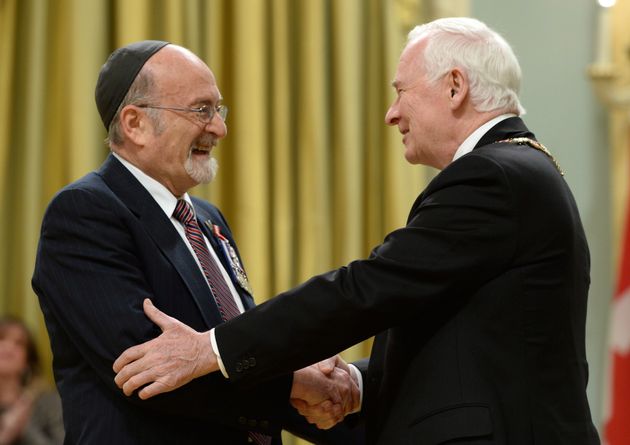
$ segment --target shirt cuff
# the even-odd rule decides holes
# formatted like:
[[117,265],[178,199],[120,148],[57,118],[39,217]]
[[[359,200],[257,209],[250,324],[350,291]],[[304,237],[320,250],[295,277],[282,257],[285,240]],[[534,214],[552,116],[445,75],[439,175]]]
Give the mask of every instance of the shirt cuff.
[[[350,370],[353,374],[358,384],[360,395],[360,400],[359,407],[355,410],[348,414],[352,414],[361,411],[362,404],[363,400],[363,384],[362,375],[361,373],[356,366],[352,364],[348,364]],[[219,363],[221,363],[220,361],[219,359]]]
[[[212,348],[217,358],[217,362],[221,372],[225,378],[229,378],[229,376],[222,361],[219,349],[218,348],[215,335],[215,330],[213,327],[210,331],[210,340]],[[359,373],[359,379],[361,376],[359,371]],[[362,398],[362,393],[361,396]]]

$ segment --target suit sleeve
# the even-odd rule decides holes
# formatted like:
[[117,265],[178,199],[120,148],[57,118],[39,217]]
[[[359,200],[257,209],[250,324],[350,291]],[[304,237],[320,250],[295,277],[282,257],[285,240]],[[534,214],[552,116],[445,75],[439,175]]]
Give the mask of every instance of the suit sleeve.
[[[473,291],[499,272],[515,251],[518,227],[508,180],[501,167],[490,159],[470,155],[453,164],[431,185],[413,208],[407,226],[389,234],[368,259],[355,261],[344,267],[315,277],[301,285],[216,328],[215,332],[224,365],[231,380],[249,385],[327,357],[388,328],[413,323],[415,330],[430,329],[444,322],[462,306]],[[256,367],[243,367],[242,362],[254,359]],[[266,336],[255,335],[264,330]]]
[[[133,230],[142,229],[126,227],[120,212],[129,211],[113,199],[84,189],[65,190],[53,200],[44,217],[33,282],[33,286],[39,297],[51,334],[51,341],[67,341],[68,348],[54,347],[56,367],[82,366],[75,363],[77,354],[117,397],[126,397],[115,385],[112,363],[126,348],[149,340],[160,334],[159,329],[143,314],[142,300],[153,295],[145,277],[142,263],[138,257]],[[142,401],[136,396],[127,398],[129,403],[144,404],[147,408],[179,416],[210,419],[240,428],[239,418],[265,419],[273,431],[278,429],[287,409],[291,378],[285,377],[270,381],[250,391],[245,391],[234,387],[220,375],[210,375],[194,381],[179,390]],[[273,432],[266,428],[265,433]]]

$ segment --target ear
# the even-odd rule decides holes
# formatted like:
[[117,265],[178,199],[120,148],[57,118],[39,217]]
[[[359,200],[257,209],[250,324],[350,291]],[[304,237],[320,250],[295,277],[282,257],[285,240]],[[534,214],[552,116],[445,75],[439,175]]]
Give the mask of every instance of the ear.
[[468,80],[464,72],[458,68],[454,68],[446,75],[448,91],[450,102],[450,106],[452,110],[458,109],[464,103],[468,93]]
[[143,109],[134,105],[127,105],[120,111],[120,128],[126,141],[128,140],[136,145],[141,146],[146,145],[148,136],[153,133],[153,126],[151,121],[148,116],[144,113]]

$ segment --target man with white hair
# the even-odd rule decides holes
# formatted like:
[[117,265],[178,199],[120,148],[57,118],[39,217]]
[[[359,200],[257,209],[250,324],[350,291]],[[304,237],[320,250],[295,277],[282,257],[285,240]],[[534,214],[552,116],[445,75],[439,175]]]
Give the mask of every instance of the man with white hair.
[[[468,18],[447,18],[419,26],[410,33],[393,82],[397,95],[386,115],[387,125],[398,126],[409,163],[429,165],[441,170],[414,202],[406,226],[389,234],[368,258],[316,277],[241,316],[205,333],[194,332],[149,306],[144,309],[165,331],[156,341],[129,349],[115,362],[116,382],[127,392],[145,384],[148,396],[188,382],[193,376],[182,364],[193,355],[203,357],[195,363],[207,373],[220,369],[231,382],[252,384],[300,367],[376,335],[369,362],[361,362],[363,396],[361,411],[365,418],[369,444],[548,444],[587,445],[600,444],[586,396],[588,369],[585,354],[585,325],[590,263],[588,247],[576,204],[557,162],[519,117],[524,112],[518,98],[521,74],[517,59],[504,39],[481,22]],[[301,404],[300,411],[322,428],[336,422],[322,409]],[[168,360],[158,346],[183,343],[173,339],[180,334],[189,340],[187,350]],[[249,358],[255,358],[257,367],[245,369],[240,365]]]

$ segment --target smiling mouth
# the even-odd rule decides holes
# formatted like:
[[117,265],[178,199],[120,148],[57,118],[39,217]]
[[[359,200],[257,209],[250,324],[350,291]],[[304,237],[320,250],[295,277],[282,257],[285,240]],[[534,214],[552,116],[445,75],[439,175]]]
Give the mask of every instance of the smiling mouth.
[[191,153],[195,155],[209,155],[213,147],[214,146],[207,146],[209,147],[201,146],[195,146],[191,147]]

